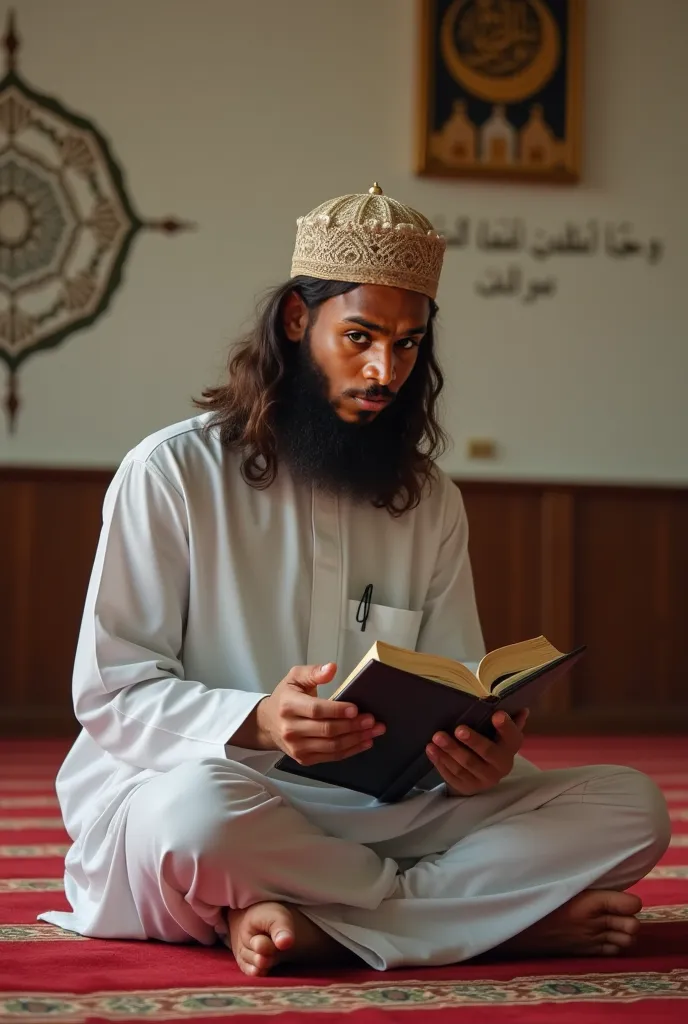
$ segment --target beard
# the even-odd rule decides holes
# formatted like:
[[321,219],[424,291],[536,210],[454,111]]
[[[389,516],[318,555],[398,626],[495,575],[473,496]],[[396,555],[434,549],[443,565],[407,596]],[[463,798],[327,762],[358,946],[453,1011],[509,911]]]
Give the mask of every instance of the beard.
[[[301,343],[295,345],[279,390],[275,418],[278,458],[286,464],[297,479],[328,493],[346,496],[355,500],[383,504],[402,489],[403,471],[409,456],[404,441],[408,420],[408,410],[400,392],[395,399],[372,418],[362,413],[359,422],[344,422],[329,399],[329,379],[313,359],[308,331]],[[386,388],[378,386],[369,388],[370,396],[389,393]]]

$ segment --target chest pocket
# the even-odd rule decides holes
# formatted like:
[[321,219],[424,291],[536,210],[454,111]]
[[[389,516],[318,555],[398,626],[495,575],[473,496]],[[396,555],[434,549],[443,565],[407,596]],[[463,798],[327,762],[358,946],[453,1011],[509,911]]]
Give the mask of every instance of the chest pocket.
[[[348,600],[340,634],[339,650],[338,681],[342,681],[362,659],[373,644],[378,640],[402,647],[414,649],[417,641],[422,619],[422,611],[414,611],[376,604],[370,604],[365,631],[361,631],[361,623],[356,620],[360,600]],[[326,696],[323,686],[319,691],[319,696]]]

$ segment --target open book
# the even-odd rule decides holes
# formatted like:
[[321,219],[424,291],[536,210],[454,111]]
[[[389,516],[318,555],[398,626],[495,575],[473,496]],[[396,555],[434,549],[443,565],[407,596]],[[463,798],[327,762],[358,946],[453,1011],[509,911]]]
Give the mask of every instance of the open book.
[[481,661],[475,674],[464,664],[446,658],[405,649],[377,641],[332,696],[331,700],[344,700],[355,704],[361,713],[370,713],[387,727],[384,735],[376,739],[371,749],[339,761],[302,766],[286,755],[274,765],[277,770],[366,793],[386,802],[402,799],[432,768],[424,749],[437,731],[452,733],[461,723],[493,740],[496,734],[491,719],[499,709],[511,715],[533,704],[546,689],[581,657],[586,648],[580,647],[569,653],[562,653],[543,636],[492,650]]
[[331,699],[336,699],[371,660],[426,678],[480,697],[500,696],[527,676],[535,669],[569,657],[555,648],[543,635],[535,638],[498,648],[486,654],[480,662],[475,674],[463,663],[434,655],[398,647],[380,641],[376,642],[333,695]]

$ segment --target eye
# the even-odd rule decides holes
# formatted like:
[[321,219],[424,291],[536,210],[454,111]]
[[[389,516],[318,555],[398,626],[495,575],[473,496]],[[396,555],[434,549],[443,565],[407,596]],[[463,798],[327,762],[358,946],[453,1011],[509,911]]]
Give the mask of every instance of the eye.
[[417,348],[419,344],[419,340],[413,337],[403,339],[399,340],[396,344],[396,346],[404,351],[410,351],[415,348]]
[[347,332],[346,337],[350,339],[354,344],[361,345],[370,342],[370,336],[364,332],[355,330],[353,331]]

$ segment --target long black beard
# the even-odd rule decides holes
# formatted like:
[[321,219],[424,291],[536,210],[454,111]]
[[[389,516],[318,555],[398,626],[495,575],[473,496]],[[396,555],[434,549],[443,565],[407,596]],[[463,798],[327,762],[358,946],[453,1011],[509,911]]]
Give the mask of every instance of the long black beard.
[[363,416],[358,423],[345,422],[339,418],[328,397],[328,379],[311,356],[308,334],[300,344],[295,345],[280,388],[275,418],[279,460],[287,464],[296,478],[325,492],[347,496],[355,500],[383,504],[400,491],[405,458],[404,433],[408,414],[400,392],[397,398],[372,419]]

